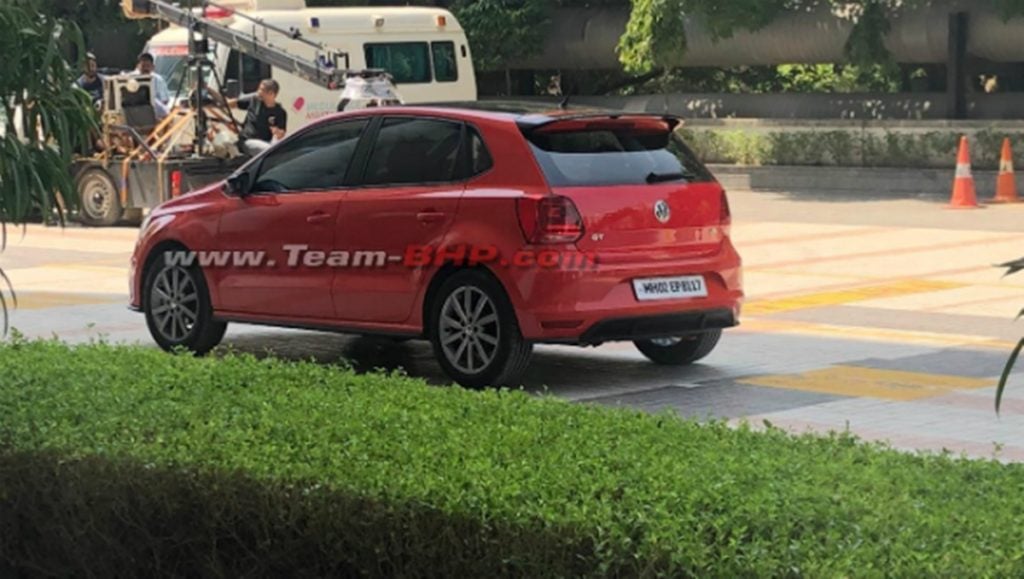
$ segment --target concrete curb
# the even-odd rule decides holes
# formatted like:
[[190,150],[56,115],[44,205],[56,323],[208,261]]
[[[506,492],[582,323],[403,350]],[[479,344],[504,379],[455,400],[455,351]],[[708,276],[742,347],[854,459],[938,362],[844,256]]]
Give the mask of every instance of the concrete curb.
[[[750,166],[710,164],[709,168],[728,191],[779,192],[808,195],[871,199],[930,197],[947,197],[951,195],[954,169],[917,169],[850,167],[768,166]],[[990,171],[979,171],[974,173],[978,198],[982,201],[994,196],[997,173]]]

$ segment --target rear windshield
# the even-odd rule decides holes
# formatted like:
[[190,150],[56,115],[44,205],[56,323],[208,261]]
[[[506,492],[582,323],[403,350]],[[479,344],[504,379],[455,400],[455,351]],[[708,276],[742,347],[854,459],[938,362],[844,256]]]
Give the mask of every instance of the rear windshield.
[[587,186],[636,185],[658,183],[712,182],[713,177],[681,139],[677,132],[670,130],[664,122],[642,124],[624,123],[596,123],[557,123],[526,133],[527,138],[550,186],[554,187]]

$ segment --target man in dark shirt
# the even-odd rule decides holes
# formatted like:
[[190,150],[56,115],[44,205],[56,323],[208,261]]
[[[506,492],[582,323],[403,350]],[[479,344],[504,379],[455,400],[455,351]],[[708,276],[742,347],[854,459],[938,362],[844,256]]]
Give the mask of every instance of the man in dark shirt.
[[97,72],[98,69],[95,55],[91,53],[87,53],[86,58],[86,66],[84,74],[79,77],[75,84],[80,88],[90,94],[94,104],[102,101],[103,95],[103,78]]
[[272,143],[284,138],[287,127],[287,114],[285,110],[276,100],[279,90],[279,85],[275,80],[265,79],[260,84],[257,92],[242,96],[228,103],[248,111],[239,136],[239,145],[243,152],[251,155],[255,155],[270,147]]

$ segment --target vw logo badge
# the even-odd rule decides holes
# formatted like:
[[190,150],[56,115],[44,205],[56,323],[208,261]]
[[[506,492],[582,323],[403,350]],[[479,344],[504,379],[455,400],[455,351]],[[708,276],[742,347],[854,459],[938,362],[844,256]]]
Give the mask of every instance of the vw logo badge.
[[669,206],[664,200],[658,200],[654,206],[654,214],[658,221],[665,224],[670,219],[671,213]]

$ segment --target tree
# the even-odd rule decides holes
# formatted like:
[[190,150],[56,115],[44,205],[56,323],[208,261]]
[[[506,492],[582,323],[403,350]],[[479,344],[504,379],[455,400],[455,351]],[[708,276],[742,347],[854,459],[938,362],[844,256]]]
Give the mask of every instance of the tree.
[[[69,169],[75,149],[88,149],[91,134],[99,128],[89,95],[73,86],[76,76],[63,51],[75,46],[79,55],[84,55],[81,32],[75,25],[43,14],[32,0],[3,0],[0,8],[0,53],[4,55],[0,62],[0,251],[6,244],[6,225],[25,223],[33,209],[41,208],[46,215],[55,210],[63,225],[65,205],[60,200],[72,203],[77,199]],[[7,301],[0,292],[0,306],[4,319],[5,334],[7,329]],[[0,277],[10,292],[10,282],[0,269]]]
[[513,60],[525,58],[537,54],[543,45],[548,19],[548,2],[544,0],[457,0],[451,4],[451,9],[467,32],[467,36],[472,47],[475,67],[480,71],[506,70],[506,83],[511,90],[510,70],[505,64]]
[[992,0],[993,4],[1005,20],[1006,19],[1024,15],[1024,0]]
[[[865,66],[878,65],[891,68],[894,64],[883,40],[890,30],[890,15],[897,10],[911,9],[917,4],[924,4],[929,0],[732,0],[725,2],[718,0],[633,0],[633,7],[627,29],[618,46],[621,61],[628,71],[645,72],[663,64],[673,55],[686,50],[684,16],[696,17],[716,40],[729,38],[738,30],[758,31],[786,13],[814,10],[823,5],[829,6],[834,14],[854,23],[845,47],[847,59],[850,63]],[[1006,17],[1024,12],[1024,0],[995,0]]]
[[699,16],[715,40],[727,38],[740,29],[757,30],[771,23],[791,2],[784,0],[733,0],[726,2],[718,0],[633,0],[631,16],[619,46],[620,59],[627,71],[643,73],[662,65],[669,55],[679,51],[685,51],[687,46],[684,30],[684,15]]

